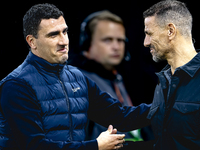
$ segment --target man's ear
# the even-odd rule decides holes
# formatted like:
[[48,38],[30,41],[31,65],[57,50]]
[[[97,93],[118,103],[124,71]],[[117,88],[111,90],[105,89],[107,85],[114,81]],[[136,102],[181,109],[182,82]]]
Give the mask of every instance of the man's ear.
[[83,56],[84,56],[88,59],[90,59],[90,56],[88,51],[84,51],[82,52]]
[[173,23],[169,23],[171,24],[168,24],[168,33],[167,33],[170,40],[174,39],[177,33],[177,29],[175,25]]
[[86,57],[88,59],[92,59],[91,56],[90,49],[91,51],[91,45],[87,51],[85,49],[82,53],[82,55]]
[[31,48],[32,49],[36,49],[37,48],[35,42],[36,42],[36,38],[32,35],[27,35],[26,40],[28,44]]

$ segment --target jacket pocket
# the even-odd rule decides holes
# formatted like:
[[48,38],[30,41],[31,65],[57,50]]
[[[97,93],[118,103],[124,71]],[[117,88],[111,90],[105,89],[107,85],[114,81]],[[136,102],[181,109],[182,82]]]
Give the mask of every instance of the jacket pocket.
[[153,108],[151,107],[148,115],[147,116],[148,119],[151,119],[153,117],[151,116],[155,116],[154,115],[157,111],[159,107],[160,106],[154,106]]
[[200,104],[196,103],[180,102],[175,102],[174,106],[173,107],[171,122],[174,127],[172,130],[174,134],[179,134],[191,136],[198,135],[200,134],[200,127],[199,129],[200,123]]
[[200,104],[192,103],[177,102],[176,102],[173,107],[175,109],[180,112],[184,114],[190,113],[200,110]]

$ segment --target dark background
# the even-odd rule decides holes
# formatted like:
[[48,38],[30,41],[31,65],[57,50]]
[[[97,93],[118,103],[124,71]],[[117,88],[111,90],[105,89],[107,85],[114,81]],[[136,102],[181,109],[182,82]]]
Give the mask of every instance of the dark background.
[[[123,72],[124,76],[124,79],[133,102],[136,105],[140,103],[145,102],[150,103],[152,100],[155,86],[157,82],[157,77],[154,72],[159,72],[166,64],[166,62],[158,63],[153,62],[151,55],[148,48],[144,48],[143,44],[144,36],[144,22],[143,18],[142,13],[151,6],[160,0],[153,0],[149,1],[143,0],[117,0],[98,1],[84,0],[80,1],[72,0],[67,0],[45,1],[39,0],[41,1],[7,1],[1,4],[1,45],[0,54],[1,58],[0,65],[0,80],[22,63],[28,53],[28,49],[25,41],[23,36],[23,32],[22,21],[23,17],[26,12],[32,5],[40,3],[50,3],[55,4],[58,8],[64,12],[66,22],[69,27],[70,51],[69,56],[73,53],[77,51],[80,31],[79,30],[81,22],[83,21],[85,17],[94,12],[106,9],[120,16],[124,21],[126,32],[129,42],[126,46],[132,57],[131,61],[127,62],[124,67],[127,70]],[[199,11],[198,2],[200,1],[188,0],[181,0],[185,2],[190,11],[193,16],[193,37],[196,42],[194,47],[198,49],[200,46],[200,37],[197,35],[200,31]]]

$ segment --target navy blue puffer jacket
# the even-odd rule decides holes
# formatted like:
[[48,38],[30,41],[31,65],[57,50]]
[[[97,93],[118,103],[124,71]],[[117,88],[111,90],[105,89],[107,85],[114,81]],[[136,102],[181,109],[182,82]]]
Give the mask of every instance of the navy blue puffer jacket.
[[150,105],[143,105],[136,107],[122,108],[120,103],[112,98],[107,94],[99,90],[95,83],[88,79],[77,69],[71,66],[59,64],[51,64],[44,60],[36,56],[30,52],[23,64],[16,69],[4,79],[0,82],[1,96],[0,127],[0,132],[1,136],[0,141],[0,147],[10,147],[10,149],[36,150],[40,149],[42,150],[47,149],[51,150],[60,149],[83,149],[87,150],[90,149],[94,150],[99,148],[96,140],[88,141],[84,141],[85,137],[85,129],[88,117],[93,120],[105,126],[112,124],[114,125],[123,131],[131,130],[140,126],[138,123],[130,124],[131,120],[141,119],[142,117],[146,118]]

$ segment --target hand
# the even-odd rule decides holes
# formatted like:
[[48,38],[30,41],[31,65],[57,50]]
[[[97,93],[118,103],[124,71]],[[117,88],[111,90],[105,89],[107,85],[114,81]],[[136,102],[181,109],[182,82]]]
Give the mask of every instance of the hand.
[[97,139],[98,145],[99,150],[106,150],[119,149],[123,147],[123,143],[126,141],[124,139],[125,135],[123,134],[115,134],[117,133],[117,129],[113,129],[113,126],[111,125],[109,126],[107,131],[101,133]]

